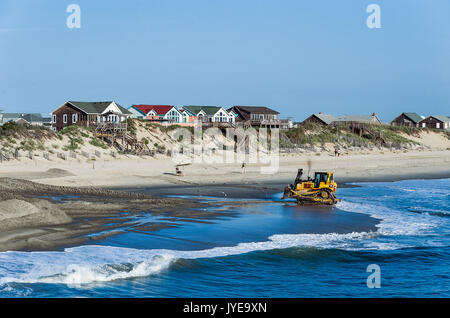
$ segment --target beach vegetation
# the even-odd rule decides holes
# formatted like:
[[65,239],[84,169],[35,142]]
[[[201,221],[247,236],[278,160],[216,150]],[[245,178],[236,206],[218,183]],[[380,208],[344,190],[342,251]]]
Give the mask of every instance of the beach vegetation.
[[164,154],[166,151],[166,147],[163,145],[157,145],[156,147],[156,151],[161,154]]
[[65,127],[64,129],[60,130],[58,134],[61,135],[76,135],[80,134],[80,127],[75,125],[70,125],[72,126]]
[[444,136],[448,139],[450,140],[450,131],[444,131]]
[[382,134],[386,141],[393,144],[403,145],[408,144],[419,144],[414,141],[403,136],[401,133],[406,134],[409,136],[415,136],[415,137],[419,136],[420,130],[414,127],[391,126],[383,125],[371,125],[372,129]]
[[7,139],[8,142],[12,144],[16,144],[17,142],[15,139],[10,136],[8,136]]
[[20,142],[20,149],[22,149],[24,151],[35,151],[37,150],[44,151],[45,149],[44,145],[39,141],[36,141],[32,139],[26,139]]
[[101,148],[106,150],[107,148],[108,150],[108,147],[104,142],[99,139],[95,137],[91,137],[91,140],[90,138],[89,144],[93,145],[93,146]]
[[[379,144],[379,140],[375,139],[372,135],[366,133],[361,136],[353,132],[349,125],[335,126],[325,126],[315,123],[306,123],[297,127],[286,131],[282,131],[280,135],[280,148],[292,148],[306,146],[323,146],[328,143],[340,146],[347,146],[365,148],[371,148]],[[409,136],[420,137],[421,130],[415,127],[398,127],[383,125],[370,125],[371,128],[382,136],[388,145],[397,147],[401,147],[404,145],[419,144],[415,141],[408,139],[405,135]]]
[[130,118],[129,118],[126,120],[128,131],[132,136],[136,136],[137,130],[136,123],[134,119]]
[[83,140],[79,137],[75,136],[70,136],[69,139],[69,144],[64,146],[62,149],[65,151],[76,151],[78,148],[80,144],[84,144]]

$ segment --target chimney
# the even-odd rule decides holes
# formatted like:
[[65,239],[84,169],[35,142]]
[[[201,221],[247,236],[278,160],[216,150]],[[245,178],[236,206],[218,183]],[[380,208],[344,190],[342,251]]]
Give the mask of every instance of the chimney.
[[324,113],[320,112],[318,113],[321,115]]
[[376,116],[376,114],[374,113],[372,113],[372,116]]

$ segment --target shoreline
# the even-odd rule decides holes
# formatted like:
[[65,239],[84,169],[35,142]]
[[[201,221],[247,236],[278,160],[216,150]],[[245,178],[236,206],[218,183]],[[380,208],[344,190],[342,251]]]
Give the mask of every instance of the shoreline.
[[[136,229],[154,232],[170,227],[169,219],[183,218],[184,222],[205,223],[212,223],[217,216],[224,216],[204,211],[201,207],[221,207],[230,206],[235,208],[256,205],[275,203],[278,198],[267,198],[279,192],[278,186],[285,186],[280,180],[272,182],[253,186],[234,184],[205,184],[198,186],[170,186],[163,185],[144,188],[110,189],[72,188],[78,192],[79,196],[69,197],[63,202],[59,202],[54,197],[51,201],[55,204],[65,205],[63,212],[72,220],[54,224],[37,222],[33,225],[28,224],[6,231],[0,231],[0,251],[40,251],[59,250],[87,243],[91,244],[98,240],[124,233],[122,228],[134,225],[133,214],[144,210],[148,213],[155,216],[163,216],[165,221],[141,225]],[[442,179],[433,174],[416,174],[406,178],[380,178],[376,180],[349,180],[345,183],[340,185],[341,188],[358,187],[347,183],[360,182],[392,182],[411,179]],[[57,193],[56,187],[50,186],[49,198],[44,199],[36,193],[27,194],[31,196],[18,197],[27,201],[48,201],[51,194],[57,197],[71,194],[70,188],[62,187],[67,190]],[[171,202],[177,201],[183,203],[183,209],[170,208],[170,204],[164,203],[158,207],[148,208],[149,198]],[[200,202],[201,196],[218,198],[216,202],[212,203]],[[369,216],[371,226],[375,226],[380,221]],[[195,198],[173,198],[169,196],[186,196]],[[36,186],[35,182],[25,182],[25,184]],[[119,197],[113,198],[112,194],[121,194]],[[344,212],[348,215],[361,213],[349,212]],[[37,185],[38,190],[41,186],[48,188],[44,185]],[[14,197],[23,192],[16,192]],[[220,201],[221,198],[231,201]],[[96,197],[93,193],[101,194]],[[142,200],[136,199],[129,201],[134,197]],[[233,217],[233,212],[228,215]]]
[[[203,196],[236,198],[245,199],[265,199],[277,193],[282,193],[285,186],[293,182],[293,180],[283,179],[266,182],[259,182],[255,184],[244,184],[235,182],[218,184],[219,183],[201,183],[193,185],[184,185],[176,184],[172,185],[162,184],[157,184],[146,186],[137,187],[133,185],[123,187],[107,188],[108,189],[122,191],[140,191],[157,196]],[[418,172],[414,174],[404,175],[400,174],[396,175],[385,175],[357,178],[347,177],[337,178],[338,188],[345,188],[360,187],[352,183],[381,182],[392,182],[408,180],[450,179],[450,171],[443,173],[432,172],[424,173]]]
[[[298,168],[307,168],[308,161],[312,160],[311,172],[334,170],[338,188],[357,187],[350,183],[367,182],[390,182],[412,179],[439,179],[450,178],[450,151],[427,152],[380,155],[354,155],[338,159],[328,156],[313,157],[309,156],[289,156],[280,161],[280,171],[275,175],[263,175],[258,171],[261,166],[249,164],[246,173],[242,173],[238,164],[227,164],[215,166],[198,164],[187,167],[183,177],[178,177],[169,172],[175,167],[171,160],[136,159],[99,162],[93,170],[91,164],[82,162],[48,163],[44,165],[0,165],[0,199],[8,201],[2,210],[0,205],[0,223],[5,224],[0,231],[0,250],[50,250],[82,244],[92,240],[87,235],[109,231],[105,236],[118,234],[123,226],[134,226],[133,217],[144,210],[151,215],[185,218],[197,223],[217,216],[201,209],[215,204],[199,202],[199,198],[208,196],[218,198],[241,199],[240,204],[252,204],[259,199],[268,202],[279,199],[273,195],[283,192],[284,187],[293,182]],[[11,218],[11,206],[30,204],[25,208],[35,211],[35,215]],[[166,225],[148,223],[145,227],[157,231]],[[74,196],[61,203],[51,197]]]

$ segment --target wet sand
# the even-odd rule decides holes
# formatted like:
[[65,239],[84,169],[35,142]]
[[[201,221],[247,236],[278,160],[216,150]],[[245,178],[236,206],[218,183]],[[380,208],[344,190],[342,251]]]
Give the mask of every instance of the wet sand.
[[148,211],[156,215],[183,215],[187,217],[202,217],[206,214],[200,208],[205,205],[194,200],[188,200],[156,197],[150,194],[119,191],[97,188],[64,187],[44,185],[30,181],[6,178],[0,178],[0,251],[17,250],[45,250],[78,245],[85,243],[89,240],[88,234],[112,230],[121,227],[133,225],[132,216],[143,211]]
[[[236,218],[244,210],[254,213],[263,212],[267,204],[289,206],[302,214],[302,219],[309,215],[303,227],[297,229],[304,232],[315,231],[347,232],[375,230],[376,220],[366,216],[336,210],[332,213],[327,213],[329,222],[323,223],[313,217],[310,208],[302,212],[298,210],[295,203],[286,203],[278,201],[279,183],[255,186],[218,185],[205,185],[201,187],[183,187],[171,188],[163,187],[147,189],[139,189],[113,190],[98,188],[61,187],[45,185],[29,181],[5,178],[0,178],[0,199],[5,200],[0,203],[0,251],[22,250],[27,251],[50,250],[60,250],[67,247],[91,244],[126,233],[154,233],[154,237],[158,237],[158,232],[192,223],[202,224],[205,228],[213,226],[219,218]],[[142,223],[140,216],[149,215],[156,219]],[[185,195],[185,198],[165,197],[168,195]],[[218,197],[213,200],[204,200],[205,196]],[[200,192],[203,197],[196,197]]]
[[[294,182],[295,174],[290,178],[274,178],[273,180],[261,182],[260,181],[241,183],[234,182],[218,183],[207,183],[191,185],[182,185],[178,184],[172,185],[154,185],[138,187],[122,187],[117,189],[127,191],[148,193],[158,196],[176,196],[180,195],[197,196],[205,196],[231,198],[266,199],[271,197],[276,193],[282,193],[285,186]],[[423,179],[435,179],[450,178],[450,171],[438,172],[425,172],[419,171],[408,174],[401,173],[383,174],[368,176],[339,176],[335,178],[339,188],[355,187],[352,183],[371,182],[392,182],[404,180]]]
[[[205,183],[152,184],[148,186],[117,188],[113,190],[102,187],[85,187],[49,185],[21,179],[0,178],[0,206],[0,251],[15,250],[51,250],[91,243],[130,231],[156,232],[191,222],[198,223],[213,223],[216,218],[225,216],[236,217],[236,211],[245,206],[263,206],[268,203],[282,204],[278,200],[285,185],[292,183],[295,176],[289,178],[283,177],[267,180],[247,180],[243,182],[232,181],[220,183],[204,181]],[[408,179],[425,179],[450,177],[449,171],[439,172],[428,172],[419,171],[415,173],[383,174],[356,176],[350,177],[342,176],[336,177],[339,187],[350,187],[352,182],[384,182]],[[347,231],[375,230],[376,220],[366,216],[357,217],[352,213],[343,213],[337,210],[336,215],[348,226]],[[136,222],[135,218],[140,212],[162,217],[159,221],[142,224]],[[212,212],[207,209],[216,206],[228,206],[224,211]],[[56,178],[68,176],[65,171],[52,170]],[[214,202],[199,202],[204,197],[214,197],[219,199]],[[33,178],[41,179],[47,172],[38,175],[37,171]],[[314,228],[318,228],[319,224],[307,223]],[[27,211],[25,216],[21,214],[22,210]]]

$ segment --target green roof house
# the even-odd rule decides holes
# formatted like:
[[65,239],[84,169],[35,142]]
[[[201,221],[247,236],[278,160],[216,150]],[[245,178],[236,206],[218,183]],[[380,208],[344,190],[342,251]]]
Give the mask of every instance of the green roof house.
[[390,125],[393,126],[401,126],[418,127],[419,122],[426,118],[422,116],[412,112],[404,112],[393,120],[391,121]]
[[60,106],[51,113],[52,117],[52,129],[55,131],[59,131],[71,125],[79,125],[88,127],[91,126],[96,126],[100,123],[108,122],[111,123],[120,123],[125,121],[131,114],[129,111],[114,101],[98,102],[67,101],[67,102]]
[[226,110],[222,107],[218,106],[203,106],[190,105],[186,106],[183,106],[181,110],[186,113],[191,117],[202,122],[226,122],[233,123],[235,119],[234,115]]

